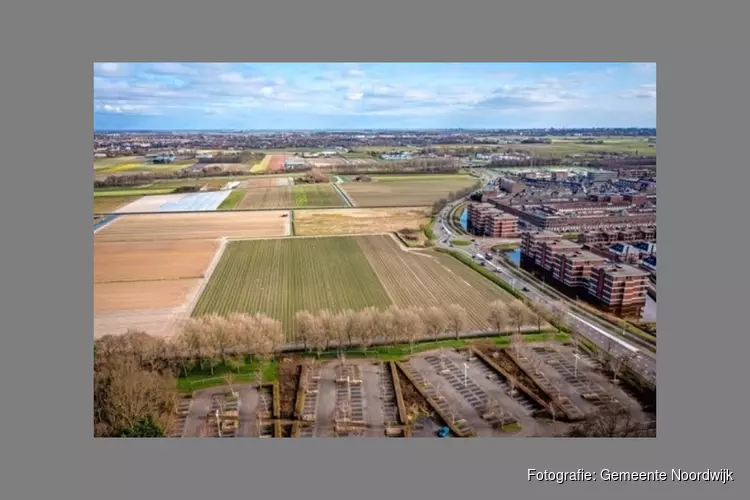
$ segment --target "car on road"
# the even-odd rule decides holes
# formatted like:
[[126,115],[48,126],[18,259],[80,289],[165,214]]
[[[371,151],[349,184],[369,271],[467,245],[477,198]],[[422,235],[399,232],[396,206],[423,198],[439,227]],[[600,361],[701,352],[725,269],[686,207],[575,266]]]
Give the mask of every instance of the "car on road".
[[522,289],[523,292],[527,292],[529,291],[528,287],[524,286]]

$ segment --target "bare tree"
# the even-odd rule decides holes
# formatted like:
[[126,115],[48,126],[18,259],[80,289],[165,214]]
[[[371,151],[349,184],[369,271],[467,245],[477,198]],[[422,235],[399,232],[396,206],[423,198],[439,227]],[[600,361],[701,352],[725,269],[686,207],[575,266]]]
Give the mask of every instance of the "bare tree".
[[369,307],[355,314],[355,327],[364,352],[366,353],[368,348],[372,345],[375,332],[375,318],[378,313],[377,309],[373,307]]
[[439,338],[446,330],[448,325],[446,315],[442,309],[434,306],[421,311],[421,319],[423,323],[426,336],[429,338]]
[[653,430],[649,428],[647,424],[637,421],[633,413],[619,405],[610,403],[606,405],[596,413],[588,417],[584,420],[572,426],[566,435],[573,437],[650,437],[655,434]]
[[217,314],[206,315],[205,323],[207,328],[206,332],[216,357],[220,359],[222,363],[226,363],[228,349],[229,349],[233,342],[231,330],[227,319]]
[[326,348],[328,343],[327,332],[325,331],[323,321],[321,317],[317,315],[312,315],[309,321],[309,325],[311,337],[311,346],[316,352],[317,357],[320,357],[321,353]]
[[336,344],[338,352],[341,353],[344,347],[348,332],[350,319],[346,313],[341,312],[333,315],[330,325],[332,333],[332,337]]
[[425,327],[418,309],[414,308],[408,308],[410,309],[403,310],[400,315],[396,317],[396,322],[400,325],[399,329],[404,334],[408,341],[410,349],[410,353],[413,353],[413,347],[415,342],[423,338]]
[[167,435],[176,409],[178,397],[174,378],[170,375],[144,369],[135,357],[119,355],[102,360],[95,364],[94,379],[94,409],[96,435],[119,435],[123,430],[133,428],[137,422],[150,416]]
[[318,312],[317,315],[319,322],[321,342],[323,343],[323,350],[328,350],[332,341],[336,341],[337,337],[335,321],[336,321],[335,316],[331,311],[325,309]]
[[465,327],[468,321],[466,310],[461,306],[457,304],[452,304],[447,307],[445,312],[446,314],[447,326],[453,333],[458,341],[461,332]]
[[488,319],[497,334],[501,334],[505,328],[509,318],[508,314],[509,314],[508,308],[504,302],[500,301],[495,301],[489,304],[488,313]]
[[529,319],[529,311],[525,305],[518,299],[514,299],[507,307],[508,316],[511,326],[515,328],[520,335],[522,330],[522,329]]
[[556,323],[558,330],[561,330],[561,327],[568,327],[568,307],[563,301],[557,301],[552,304],[551,312],[552,316]]
[[310,346],[313,340],[314,335],[315,321],[314,317],[307,309],[296,313],[295,317],[296,321],[297,339],[302,342],[305,350],[311,350]]
[[346,337],[349,346],[351,347],[353,340],[355,337],[354,319],[355,313],[352,309],[345,309],[340,315],[342,318],[344,336]]
[[374,338],[381,339],[388,345],[397,343],[401,338],[399,334],[399,326],[396,321],[397,318],[400,311],[399,307],[394,305],[383,311],[376,311],[373,316],[373,320]]
[[251,316],[247,314],[239,313],[234,313],[228,316],[227,320],[233,339],[234,348],[241,348],[242,351],[249,356],[253,354],[257,327],[257,316]]
[[140,363],[144,363],[145,356],[151,342],[153,342],[153,338],[141,330],[129,329],[123,335],[123,339],[126,351]]

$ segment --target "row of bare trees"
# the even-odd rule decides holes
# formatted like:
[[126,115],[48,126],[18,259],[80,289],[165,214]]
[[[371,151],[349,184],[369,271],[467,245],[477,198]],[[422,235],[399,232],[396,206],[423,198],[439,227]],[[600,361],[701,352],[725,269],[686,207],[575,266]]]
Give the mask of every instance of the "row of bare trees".
[[[337,313],[326,310],[314,314],[308,311],[301,311],[296,314],[296,324],[295,331],[298,341],[307,351],[320,353],[334,346],[340,348],[357,345],[366,350],[376,342],[387,344],[408,343],[412,352],[415,343],[422,340],[443,338],[449,334],[458,339],[468,326],[468,316],[466,311],[461,305],[452,304],[444,308],[434,306],[425,308],[392,306],[383,310],[371,307],[358,311],[347,310]],[[490,303],[487,310],[487,319],[494,331],[500,333],[511,327],[521,336],[523,328],[534,320],[540,331],[544,321],[540,316],[535,314],[518,299],[508,303],[497,301]]]

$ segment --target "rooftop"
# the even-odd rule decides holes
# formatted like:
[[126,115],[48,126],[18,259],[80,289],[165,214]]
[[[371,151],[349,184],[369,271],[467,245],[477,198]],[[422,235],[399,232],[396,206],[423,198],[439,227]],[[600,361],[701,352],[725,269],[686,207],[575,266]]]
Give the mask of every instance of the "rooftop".
[[606,273],[616,277],[625,277],[629,276],[634,277],[646,277],[649,273],[645,271],[641,270],[629,265],[623,264],[618,264],[610,263],[598,267],[603,269]]

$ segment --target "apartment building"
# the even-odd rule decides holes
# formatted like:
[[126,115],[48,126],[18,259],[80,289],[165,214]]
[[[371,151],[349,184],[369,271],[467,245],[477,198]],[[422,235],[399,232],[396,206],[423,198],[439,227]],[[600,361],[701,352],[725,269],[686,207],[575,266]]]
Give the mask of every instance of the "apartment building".
[[595,266],[591,271],[592,275],[587,284],[587,290],[589,295],[594,298],[598,305],[608,312],[622,316],[640,316],[641,311],[646,302],[646,298],[649,273],[629,265],[608,263],[600,266]]
[[539,275],[561,291],[573,297],[586,299],[608,312],[622,316],[639,316],[646,299],[646,284],[649,273],[625,264],[616,264],[604,256],[583,249],[581,245],[564,239],[553,232],[523,232],[521,239],[521,267]]

